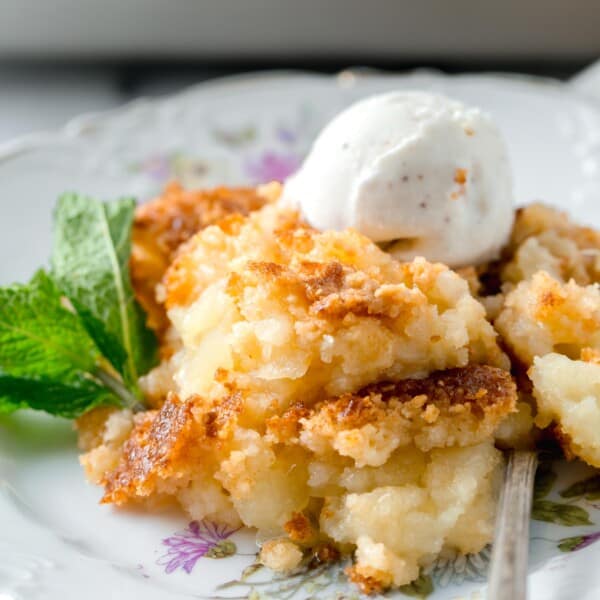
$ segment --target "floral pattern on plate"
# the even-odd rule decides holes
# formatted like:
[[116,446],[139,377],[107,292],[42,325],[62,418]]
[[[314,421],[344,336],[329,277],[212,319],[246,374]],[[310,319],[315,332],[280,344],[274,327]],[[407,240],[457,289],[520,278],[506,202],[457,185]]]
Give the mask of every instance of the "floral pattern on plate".
[[237,530],[209,521],[191,521],[185,530],[176,533],[169,537],[162,540],[163,545],[169,549],[157,562],[165,567],[165,573],[169,574],[181,567],[185,572],[191,573],[198,560],[203,557],[212,558],[224,558],[236,554],[237,548],[234,542],[228,539]]
[[[600,540],[600,530],[569,536],[562,534],[574,527],[599,527],[600,517],[600,475],[594,474],[565,485],[567,472],[564,462],[553,448],[540,450],[540,465],[537,473],[532,518],[559,527],[556,538],[534,538],[533,542],[551,544],[555,554],[575,552],[586,548]],[[311,563],[311,557],[306,557],[302,567],[290,575],[274,574],[260,564],[256,553],[254,562],[243,570],[238,578],[225,581],[214,590],[214,599],[226,590],[237,594],[231,598],[250,598],[254,600],[286,600],[294,598],[313,598],[354,600],[365,597],[345,578],[344,571],[350,561],[325,565]],[[485,584],[491,551],[489,545],[478,554],[462,555],[447,549],[432,563],[423,569],[419,578],[401,589],[370,598],[397,598],[410,597],[439,599],[452,597],[447,594],[467,586],[475,590],[481,590]],[[210,567],[199,559],[224,559],[238,555],[236,543],[230,538],[238,531],[210,521],[193,521],[183,530],[161,541],[169,549],[156,562],[169,574],[180,568],[189,574],[202,576],[203,570]],[[557,495],[561,501],[547,499]]]
[[274,180],[282,182],[298,169],[317,131],[314,110],[307,102],[298,106],[295,113],[285,121],[281,119],[262,128],[257,125],[242,125],[237,128],[214,128],[210,130],[211,147],[204,154],[193,154],[183,149],[171,150],[161,153],[151,153],[140,157],[129,165],[129,172],[145,177],[152,193],[159,193],[163,186],[171,180],[176,180],[186,187],[197,187],[222,184],[245,184],[254,185]]

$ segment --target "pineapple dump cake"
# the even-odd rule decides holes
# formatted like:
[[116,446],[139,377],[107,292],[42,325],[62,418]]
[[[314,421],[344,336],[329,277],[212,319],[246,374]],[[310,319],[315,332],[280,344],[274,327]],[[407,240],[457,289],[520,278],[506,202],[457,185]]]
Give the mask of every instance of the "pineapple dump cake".
[[[246,524],[273,540],[261,550],[266,565],[288,570],[297,567],[304,553],[331,545],[337,552],[355,546],[356,562],[349,576],[366,590],[410,583],[426,560],[446,547],[474,553],[490,541],[502,455],[494,446],[493,433],[504,417],[516,409],[516,388],[484,308],[471,294],[466,281],[443,265],[419,259],[401,264],[358,232],[318,232],[302,222],[296,212],[272,203],[246,217],[232,215],[189,238],[165,273],[159,294],[172,328],[164,335],[164,362],[143,379],[144,390],[158,408],[134,416],[115,411],[108,419],[103,441],[82,459],[90,477],[106,486],[105,502],[156,501],[169,496],[177,500],[193,519],[209,518],[233,525]],[[120,426],[129,433],[125,444],[115,430]]]
[[[513,213],[505,186],[497,194],[504,207],[486,207],[483,197],[489,185],[508,185],[485,179],[490,165],[465,149],[483,127],[487,156],[504,157],[487,121],[457,104],[428,102],[428,112],[418,113],[411,140],[425,140],[411,169],[417,185],[441,168],[451,180],[423,189],[444,195],[448,217],[467,227],[473,255],[464,247],[448,261],[428,262],[404,231],[374,241],[356,229],[334,230],[319,226],[318,206],[307,221],[301,201],[292,203],[276,182],[256,189],[226,189],[192,193],[172,184],[161,198],[138,208],[133,228],[132,279],[137,296],[159,338],[161,363],[139,380],[151,409],[141,412],[102,407],[87,412],[77,422],[88,479],[105,486],[103,502],[118,505],[133,503],[154,507],[177,502],[190,517],[256,528],[262,543],[259,560],[276,571],[291,572],[317,557],[321,562],[352,556],[346,575],[367,594],[409,583],[444,550],[475,553],[491,541],[503,466],[502,449],[532,444],[541,435],[555,436],[568,458],[578,457],[600,468],[600,235],[548,207],[536,204]],[[464,200],[474,203],[481,219],[502,217],[506,239],[484,239]],[[362,203],[392,168],[369,152],[370,188],[359,188]],[[453,138],[444,147],[457,162],[430,150],[431,142],[451,130]],[[293,194],[310,193],[300,174],[294,181]],[[433,245],[435,230],[417,233]],[[423,147],[437,157],[427,168]]]

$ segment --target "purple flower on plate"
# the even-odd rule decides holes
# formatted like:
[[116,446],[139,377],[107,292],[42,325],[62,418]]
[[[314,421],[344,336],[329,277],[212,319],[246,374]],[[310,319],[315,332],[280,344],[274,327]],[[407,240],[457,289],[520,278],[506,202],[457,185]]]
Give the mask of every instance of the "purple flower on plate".
[[277,138],[284,144],[292,144],[296,142],[298,137],[296,133],[291,129],[283,126],[276,129],[276,134]]
[[560,539],[557,547],[564,552],[572,552],[580,550],[591,545],[600,540],[600,531],[589,534]]
[[263,183],[274,180],[283,181],[290,175],[296,171],[300,165],[301,160],[299,156],[295,154],[286,154],[276,153],[272,151],[266,151],[256,159],[251,159],[246,162],[245,167],[246,172],[251,179],[256,183]]
[[165,155],[155,155],[144,159],[141,163],[134,165],[133,170],[144,174],[154,180],[161,182],[165,181],[171,176],[173,157]]
[[169,574],[181,568],[187,573],[191,573],[198,560],[203,557],[214,558],[223,558],[234,555],[237,551],[235,543],[227,539],[238,530],[209,521],[192,521],[186,529],[162,540],[162,544],[167,547],[167,551],[158,559],[157,564],[165,567],[165,573]]

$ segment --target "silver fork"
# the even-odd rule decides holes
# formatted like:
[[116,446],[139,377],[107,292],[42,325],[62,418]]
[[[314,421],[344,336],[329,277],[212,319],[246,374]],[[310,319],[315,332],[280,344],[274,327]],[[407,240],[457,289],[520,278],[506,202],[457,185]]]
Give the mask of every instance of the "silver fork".
[[506,468],[504,483],[502,487],[491,558],[490,571],[487,596],[488,600],[527,600],[527,570],[529,543],[529,524],[534,486],[534,478],[537,465],[537,454],[533,451],[515,450],[510,452]]

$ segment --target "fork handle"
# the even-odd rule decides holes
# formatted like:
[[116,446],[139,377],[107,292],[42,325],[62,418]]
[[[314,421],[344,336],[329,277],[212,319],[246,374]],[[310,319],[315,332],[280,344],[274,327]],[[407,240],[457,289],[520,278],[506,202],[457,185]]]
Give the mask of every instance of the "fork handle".
[[537,454],[532,451],[515,450],[510,452],[505,473],[505,478],[501,492],[492,553],[487,596],[488,600],[527,600],[527,571],[529,544],[529,525],[534,484],[534,478],[537,465]]

